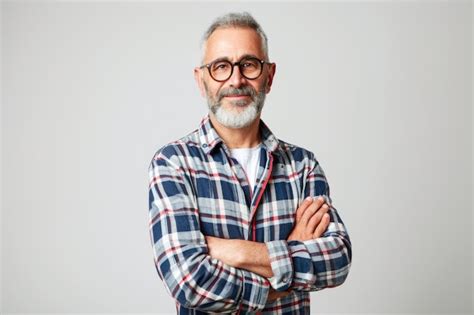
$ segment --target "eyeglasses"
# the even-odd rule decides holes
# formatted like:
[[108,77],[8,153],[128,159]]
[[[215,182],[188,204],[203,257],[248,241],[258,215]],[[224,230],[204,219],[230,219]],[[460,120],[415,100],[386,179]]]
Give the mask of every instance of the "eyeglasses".
[[207,68],[212,79],[219,82],[223,82],[227,80],[232,76],[234,68],[237,65],[239,68],[240,72],[246,79],[253,80],[257,79],[261,75],[263,68],[263,64],[272,64],[254,57],[246,57],[234,63],[227,60],[219,60],[203,65],[199,67],[201,69],[205,67]]

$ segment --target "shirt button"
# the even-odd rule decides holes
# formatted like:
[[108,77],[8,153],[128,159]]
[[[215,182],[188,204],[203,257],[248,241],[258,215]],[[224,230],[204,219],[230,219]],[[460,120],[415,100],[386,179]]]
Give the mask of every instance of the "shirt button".
[[288,281],[288,279],[289,278],[285,277],[282,279],[283,283],[287,283]]
[[202,143],[202,147],[205,148],[208,146],[205,142],[203,145]]

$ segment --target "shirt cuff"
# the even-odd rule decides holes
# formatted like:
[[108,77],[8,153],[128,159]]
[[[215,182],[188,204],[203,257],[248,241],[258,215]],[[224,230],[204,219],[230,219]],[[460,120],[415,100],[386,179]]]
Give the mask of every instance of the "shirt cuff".
[[273,277],[269,278],[270,284],[276,291],[285,291],[290,287],[293,280],[293,267],[292,260],[288,246],[286,240],[276,240],[274,241],[266,242],[272,269]]
[[242,269],[243,277],[243,281],[242,297],[240,307],[240,311],[245,311],[243,313],[260,311],[264,309],[267,301],[270,288],[269,281],[265,278],[253,273],[243,270]]

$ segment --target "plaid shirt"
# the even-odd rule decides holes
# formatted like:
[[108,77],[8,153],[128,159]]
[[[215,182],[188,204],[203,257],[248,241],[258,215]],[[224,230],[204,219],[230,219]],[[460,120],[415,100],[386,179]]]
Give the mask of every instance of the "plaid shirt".
[[[252,194],[242,166],[230,155],[229,150],[212,125],[208,114],[202,120],[199,128],[181,139],[166,145],[156,152],[149,168],[149,224],[156,268],[168,292],[176,301],[178,314],[204,314],[218,312],[239,313],[290,314],[309,314],[310,303],[309,292],[337,286],[344,282],[350,269],[352,253],[350,240],[343,222],[331,202],[328,185],[323,171],[312,152],[277,139],[261,119],[260,130],[263,145],[261,151],[256,184]],[[268,279],[246,270],[235,268],[209,256],[204,235],[230,239],[242,239],[266,243],[274,276]],[[294,226],[296,209],[306,196],[324,196],[329,204],[330,223],[324,234],[319,238],[306,241],[286,241]],[[271,303],[267,301],[270,286],[279,291],[292,289],[292,294]]]

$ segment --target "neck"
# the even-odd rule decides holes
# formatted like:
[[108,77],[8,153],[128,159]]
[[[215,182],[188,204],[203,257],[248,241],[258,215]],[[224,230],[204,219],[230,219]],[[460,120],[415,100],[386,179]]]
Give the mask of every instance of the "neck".
[[240,148],[251,148],[257,146],[261,142],[259,128],[260,118],[260,114],[249,126],[237,129],[230,128],[226,127],[219,123],[212,112],[210,112],[210,119],[212,124],[214,128],[218,134],[223,140],[226,145],[229,149]]

